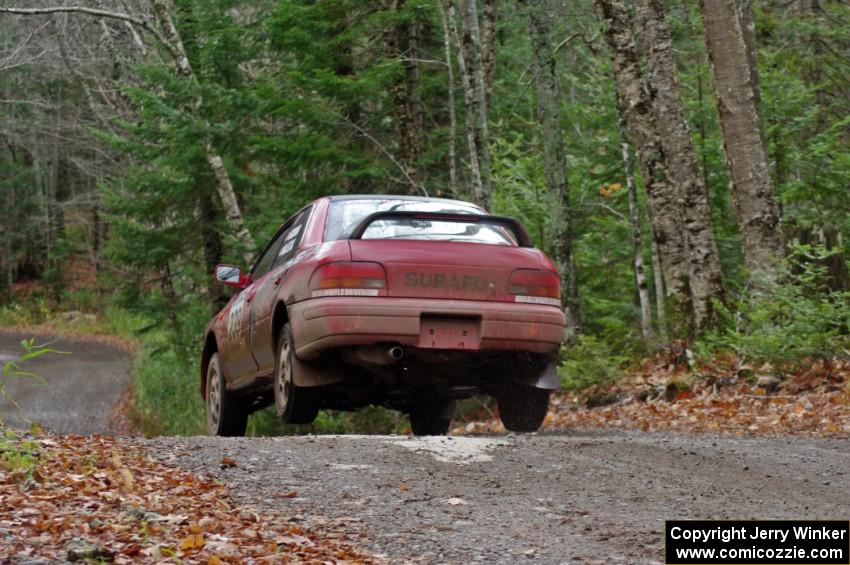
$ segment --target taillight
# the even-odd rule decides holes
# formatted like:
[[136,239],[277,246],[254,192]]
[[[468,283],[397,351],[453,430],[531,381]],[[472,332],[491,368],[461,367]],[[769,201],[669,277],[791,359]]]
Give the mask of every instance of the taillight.
[[310,285],[313,297],[330,296],[377,296],[385,293],[386,285],[386,274],[384,268],[381,264],[372,262],[333,262],[320,267],[312,275]]
[[508,286],[508,292],[515,296],[515,302],[521,302],[560,306],[560,282],[558,274],[550,271],[526,269],[517,269],[511,275]]

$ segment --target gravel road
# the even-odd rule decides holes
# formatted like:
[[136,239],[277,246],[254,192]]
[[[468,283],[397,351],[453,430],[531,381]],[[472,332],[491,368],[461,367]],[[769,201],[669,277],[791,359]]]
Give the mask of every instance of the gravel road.
[[[108,433],[110,412],[120,393],[128,383],[131,364],[128,354],[121,349],[101,344],[53,337],[37,336],[36,344],[50,343],[52,349],[68,352],[67,354],[47,354],[27,362],[23,369],[36,374],[45,381],[41,382],[31,378],[8,378],[8,396],[20,406],[21,411],[7,399],[0,396],[0,418],[9,425],[28,428],[27,420],[40,424],[49,431],[66,434]],[[15,359],[25,352],[20,345],[21,340],[32,336],[0,331],[0,364]]]
[[[224,481],[237,500],[261,508],[275,509],[303,524],[356,540],[365,549],[384,556],[389,563],[661,563],[664,519],[847,519],[850,508],[850,453],[846,441],[803,438],[739,438],[650,433],[575,430],[561,434],[418,438],[398,436],[311,436],[276,438],[133,438],[126,440],[166,463]],[[47,388],[24,381],[10,383],[10,392],[31,419],[58,433],[102,433],[108,431],[109,410],[128,379],[130,360],[119,348],[60,339],[51,345],[72,355],[46,355],[27,366],[48,380]],[[20,336],[0,332],[0,362],[20,355]],[[0,403],[3,418],[21,423],[9,403]],[[221,466],[224,456],[234,458],[236,466]]]
[[[557,435],[419,438],[391,436],[332,436],[255,439],[167,438],[139,441],[151,454],[171,464],[224,480],[238,500],[303,518],[305,524],[363,534],[361,545],[395,563],[661,563],[664,519],[847,519],[850,508],[850,457],[845,441],[779,438],[694,437],[674,434],[576,431]],[[236,467],[220,468],[224,455],[236,459]]]

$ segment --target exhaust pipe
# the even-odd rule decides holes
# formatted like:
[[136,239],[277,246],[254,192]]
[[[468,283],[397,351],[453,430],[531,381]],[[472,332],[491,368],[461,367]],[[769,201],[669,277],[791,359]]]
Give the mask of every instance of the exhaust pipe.
[[404,349],[399,346],[395,346],[390,348],[387,352],[387,354],[390,358],[394,359],[394,362],[400,360],[404,357]]
[[404,349],[399,346],[393,346],[388,348],[384,346],[360,346],[352,350],[352,354],[357,360],[364,364],[381,366],[394,364],[404,357]]

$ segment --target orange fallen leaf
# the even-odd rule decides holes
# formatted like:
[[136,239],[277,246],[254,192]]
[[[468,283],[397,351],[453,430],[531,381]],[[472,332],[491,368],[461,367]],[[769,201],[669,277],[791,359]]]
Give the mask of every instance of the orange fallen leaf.
[[202,534],[191,534],[180,542],[180,549],[186,551],[191,550],[198,549],[202,548],[205,544],[205,540]]
[[221,467],[223,468],[227,468],[236,467],[237,465],[236,460],[232,457],[228,456],[224,456],[221,462]]
[[405,483],[401,483],[399,486],[399,490],[402,492],[406,492],[410,490],[411,487],[407,484]]

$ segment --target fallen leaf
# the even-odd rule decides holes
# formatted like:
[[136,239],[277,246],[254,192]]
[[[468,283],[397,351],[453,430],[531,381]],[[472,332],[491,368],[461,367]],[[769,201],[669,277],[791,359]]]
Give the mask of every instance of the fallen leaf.
[[205,546],[205,540],[202,534],[191,534],[180,542],[180,549],[185,551],[190,550],[199,549]]
[[232,457],[228,456],[224,456],[222,460],[221,461],[221,468],[229,468],[236,467],[237,465],[236,460]]
[[128,491],[132,491],[135,486],[135,481],[132,473],[127,467],[122,467],[119,471],[121,476],[124,488]]

